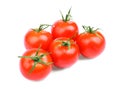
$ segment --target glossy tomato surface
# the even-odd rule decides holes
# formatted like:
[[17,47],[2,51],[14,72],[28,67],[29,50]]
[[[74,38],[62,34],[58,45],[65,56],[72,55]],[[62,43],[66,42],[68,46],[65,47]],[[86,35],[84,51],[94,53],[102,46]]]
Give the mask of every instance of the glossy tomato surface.
[[38,32],[32,29],[31,29],[25,34],[24,43],[24,44],[27,50],[28,49],[35,48],[39,48],[39,47],[43,49],[47,50],[49,46],[52,41],[52,37],[51,33],[50,33],[46,31],[42,30]]
[[[41,59],[36,58],[36,52],[39,50],[35,49],[30,49],[26,51],[23,55],[23,57],[27,57],[25,58],[21,58],[20,63],[20,70],[23,76],[27,78],[27,79],[34,80],[41,80],[45,78],[46,76],[47,78],[47,75],[51,72],[52,68],[52,64],[48,65],[45,64],[52,62],[52,59],[50,55],[48,54],[43,56],[43,54],[47,54],[45,53],[47,52],[41,49],[39,51],[37,54],[37,56]],[[28,56],[33,57],[35,58],[27,58]]]
[[76,23],[72,21],[68,21],[66,22],[62,20],[59,20],[57,21],[53,24],[52,29],[51,28],[52,34],[54,39],[59,37],[63,37],[74,38],[78,35],[79,29],[78,31],[78,27]]
[[56,67],[65,68],[72,66],[78,59],[79,55],[79,49],[77,44],[72,40],[68,38],[62,37],[56,39],[51,43],[50,48],[49,50],[53,59],[54,64]]
[[82,55],[88,58],[94,58],[101,54],[103,51],[105,47],[106,41],[105,43],[105,39],[104,36],[99,32],[97,31],[93,33],[86,32],[79,34],[79,35],[76,39],[76,41],[79,47],[80,51]]

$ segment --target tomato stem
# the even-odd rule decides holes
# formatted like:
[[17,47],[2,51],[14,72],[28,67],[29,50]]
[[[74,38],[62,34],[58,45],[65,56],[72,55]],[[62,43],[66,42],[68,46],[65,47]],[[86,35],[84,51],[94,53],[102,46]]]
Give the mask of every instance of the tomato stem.
[[33,29],[34,31],[39,32],[42,30],[43,30],[49,27],[49,26],[53,26],[52,25],[46,24],[40,24],[39,28],[35,29]]
[[40,47],[39,47],[36,52],[35,56],[37,56],[40,49]]
[[31,74],[35,68],[37,64],[37,62],[34,62],[33,66],[32,67],[29,71],[28,73]]
[[94,34],[101,39],[103,38],[95,31],[101,30],[98,28],[94,30],[94,27],[86,26],[83,25],[82,27],[84,28],[85,32],[91,33]]
[[63,15],[61,11],[60,12],[63,22],[65,20]]
[[39,30],[43,30],[49,27],[49,26],[53,26],[52,25],[46,24],[40,24],[39,29]]
[[82,26],[85,31],[86,32],[90,33],[94,33],[98,30],[100,29],[98,28],[94,30],[94,27],[86,26],[84,25]]
[[62,45],[64,46],[68,46],[69,45],[68,42],[64,42],[63,40]]
[[69,51],[71,44],[69,38],[67,41],[63,41],[62,44],[62,46],[67,46]]
[[62,19],[64,22],[70,21],[72,16],[71,17],[70,11],[71,13],[71,7],[65,17],[63,15],[61,11],[60,12]]

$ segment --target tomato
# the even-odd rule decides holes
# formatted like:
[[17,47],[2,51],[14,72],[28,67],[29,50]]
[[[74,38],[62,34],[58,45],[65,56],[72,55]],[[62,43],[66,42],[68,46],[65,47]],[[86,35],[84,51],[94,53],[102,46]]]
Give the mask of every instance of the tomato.
[[78,35],[76,39],[76,41],[79,47],[80,51],[82,55],[88,58],[94,58],[101,54],[103,51],[105,47],[105,42],[106,44],[104,36],[96,29],[97,30],[93,30],[93,28],[89,26],[83,26],[83,27],[85,30],[85,32]]
[[75,43],[76,42],[71,39],[64,37],[59,37],[61,38],[56,38],[51,44],[49,50],[50,52],[55,66],[61,68],[66,68],[71,66],[78,60],[79,54],[79,50],[78,45]]
[[55,22],[52,26],[51,31],[52,34],[54,39],[60,37],[64,37],[73,38],[73,39],[77,36],[79,31],[78,28],[77,24],[73,21],[70,20],[71,15],[70,14],[71,8],[68,12],[68,13],[64,19],[63,14],[62,16],[62,20],[59,20]]
[[44,30],[46,28],[41,28],[45,25],[41,25],[39,29],[30,29],[25,35],[24,42],[24,46],[25,44],[26,49],[36,48],[40,48],[39,47],[46,50],[48,49],[49,45],[52,41],[52,37],[51,33]]
[[37,50],[39,49],[30,49],[26,51],[23,55],[24,56],[18,56],[21,58],[20,63],[20,70],[23,76],[30,80],[41,80],[48,76],[49,72],[50,73],[52,69],[52,59],[51,57],[45,50],[41,49]]

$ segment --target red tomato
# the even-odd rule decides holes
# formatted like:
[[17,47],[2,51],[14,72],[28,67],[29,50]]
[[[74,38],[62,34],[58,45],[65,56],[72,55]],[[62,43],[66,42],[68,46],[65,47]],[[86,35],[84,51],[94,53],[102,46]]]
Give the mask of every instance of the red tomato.
[[39,47],[43,49],[47,50],[49,45],[52,41],[52,37],[51,33],[48,32],[43,30],[43,28],[38,28],[40,29],[30,29],[26,34],[24,40],[24,42],[26,49],[36,48],[40,48]]
[[50,73],[52,69],[52,60],[50,55],[46,53],[47,52],[41,49],[37,50],[38,49],[30,49],[26,51],[23,55],[24,56],[20,56],[21,60],[20,61],[20,70],[23,76],[27,78],[27,79],[34,80],[41,80],[45,78]]
[[58,38],[57,38],[51,43],[50,48],[49,50],[53,59],[54,64],[56,67],[65,68],[72,66],[78,59],[79,55],[79,49],[77,44],[72,40],[68,38],[62,37]]
[[76,39],[76,41],[79,47],[80,51],[82,55],[88,58],[94,58],[101,54],[105,47],[105,42],[106,44],[104,36],[98,31],[96,30],[92,30],[94,29],[89,26],[83,26],[83,27],[85,30],[85,32],[80,34],[79,35]]
[[77,36],[79,31],[78,28],[77,24],[75,22],[71,21],[70,20],[71,15],[70,14],[71,8],[68,12],[68,13],[65,18],[64,18],[62,14],[62,20],[59,20],[54,23],[52,27],[51,32],[53,36],[54,39],[60,37],[64,37],[73,38],[73,39]]

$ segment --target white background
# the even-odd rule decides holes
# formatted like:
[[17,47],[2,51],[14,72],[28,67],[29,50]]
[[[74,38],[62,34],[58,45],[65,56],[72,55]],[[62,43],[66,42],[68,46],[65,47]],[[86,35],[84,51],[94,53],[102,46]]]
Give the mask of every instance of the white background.
[[[119,31],[120,33],[120,5],[119,0],[0,0],[0,89],[120,89],[120,36]],[[23,41],[25,33],[31,28],[38,27],[40,23],[45,23],[52,24],[57,20],[61,18],[60,15],[59,10],[63,11],[64,15],[67,12],[70,7],[72,7],[72,11],[71,12],[73,19],[78,25],[79,26],[80,32],[84,30],[81,27],[81,25],[90,25],[96,27],[98,27],[102,29],[101,31],[104,35],[106,39],[106,47],[104,51],[101,55],[94,59],[90,60],[78,60],[78,62],[70,68],[62,70],[56,70],[52,71],[48,77],[41,81],[36,82],[28,80],[22,76],[19,70],[19,61],[20,59],[16,56],[22,55],[25,51]],[[48,30],[50,31],[50,27]]]

